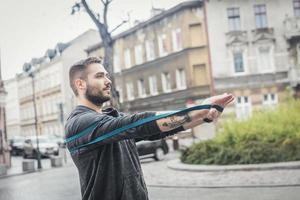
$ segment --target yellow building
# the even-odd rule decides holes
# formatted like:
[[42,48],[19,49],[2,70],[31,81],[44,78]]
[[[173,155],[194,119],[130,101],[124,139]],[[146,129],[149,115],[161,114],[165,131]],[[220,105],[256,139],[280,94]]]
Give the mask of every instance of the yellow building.
[[[146,21],[140,23],[126,31],[119,34],[113,37],[114,45],[114,75],[116,83],[116,87],[119,92],[123,110],[131,111],[154,110],[168,110],[185,107],[188,102],[198,101],[210,95],[212,90],[211,84],[209,60],[203,6],[200,1],[190,1],[179,4],[168,10],[163,11]],[[89,56],[104,56],[102,43],[89,47],[87,50]]]

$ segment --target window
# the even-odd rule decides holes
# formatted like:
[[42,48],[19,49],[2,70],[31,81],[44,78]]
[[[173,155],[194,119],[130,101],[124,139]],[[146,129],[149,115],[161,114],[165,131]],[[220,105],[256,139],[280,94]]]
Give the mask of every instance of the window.
[[145,97],[146,96],[146,92],[145,87],[144,79],[139,79],[138,82],[138,91],[139,97]]
[[50,110],[51,104],[50,105],[50,101],[49,97],[47,102],[46,109],[46,113],[49,114],[50,114]]
[[178,51],[182,49],[182,40],[181,33],[181,29],[178,28],[178,29],[172,31],[172,37],[173,51]]
[[300,17],[300,0],[294,0],[293,3],[294,10],[294,14],[296,17]]
[[258,50],[258,65],[260,69],[261,72],[269,72],[273,70],[272,56],[271,52],[271,48],[269,47],[259,47]]
[[56,86],[60,85],[60,81],[61,83],[60,79],[60,75],[61,73],[57,70],[53,73],[53,77],[54,85],[52,86]]
[[143,62],[143,58],[142,45],[139,45],[135,46],[135,64],[137,65],[142,63]]
[[50,100],[51,104],[51,114],[55,113],[56,105],[55,106],[55,101],[54,97],[51,97],[51,102]]
[[251,105],[250,98],[246,96],[239,96],[238,98],[237,96],[236,107],[236,115],[238,119],[246,119],[251,116],[252,109]]
[[266,6],[264,5],[255,5],[254,8],[255,14],[255,18],[256,28],[267,28],[268,24],[267,26],[267,21]]
[[147,61],[149,61],[155,59],[155,55],[154,42],[152,41],[147,41],[145,42],[146,52],[146,57]]
[[186,81],[185,70],[183,69],[177,69],[176,72],[176,83],[177,89],[185,89],[186,87]]
[[125,61],[125,66],[127,69],[131,67],[131,58],[130,49],[126,49],[124,53]]
[[168,53],[167,46],[167,39],[165,34],[162,35],[161,34],[158,38],[158,39],[159,55],[162,56],[168,55],[166,54]]
[[243,53],[241,52],[237,52],[233,54],[234,64],[234,72],[236,73],[240,73],[245,71],[244,68]]
[[133,100],[134,98],[134,90],[133,83],[128,83],[126,84],[127,96],[128,101],[129,100]]
[[163,73],[162,74],[162,88],[164,92],[170,92],[171,90],[171,82],[170,73],[166,72],[165,72]]
[[156,76],[152,75],[154,76],[150,76],[149,79],[149,85],[150,93],[151,95],[155,95],[158,94],[157,84],[157,80]]
[[194,24],[189,24],[189,31],[190,35],[189,40],[190,46],[193,47],[199,46],[205,44],[206,44],[205,33],[202,26],[204,24],[198,23]]
[[30,119],[34,118],[34,109],[32,105],[29,109],[28,107],[28,114]]
[[266,93],[268,94],[264,94],[263,97],[263,105],[266,106],[270,107],[271,105],[271,107],[277,104],[278,102],[277,94],[271,93]]
[[240,23],[240,17],[239,8],[228,8],[227,11],[229,27],[229,31],[236,31],[241,30]]
[[118,93],[119,98],[119,102],[122,103],[123,103],[123,91],[121,87],[117,86],[116,89]]
[[121,71],[120,62],[120,58],[118,53],[116,51],[113,57],[113,69],[114,73],[122,72]]

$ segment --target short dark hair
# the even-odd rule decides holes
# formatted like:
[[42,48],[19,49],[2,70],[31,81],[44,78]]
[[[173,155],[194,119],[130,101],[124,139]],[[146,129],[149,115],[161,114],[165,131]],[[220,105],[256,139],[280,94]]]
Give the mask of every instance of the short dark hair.
[[102,64],[102,58],[100,57],[88,57],[88,58],[81,60],[72,65],[69,71],[69,76],[70,86],[72,89],[75,95],[78,96],[78,92],[76,87],[75,84],[75,80],[79,78],[80,79],[86,80],[87,76],[87,67],[92,64],[97,63]]

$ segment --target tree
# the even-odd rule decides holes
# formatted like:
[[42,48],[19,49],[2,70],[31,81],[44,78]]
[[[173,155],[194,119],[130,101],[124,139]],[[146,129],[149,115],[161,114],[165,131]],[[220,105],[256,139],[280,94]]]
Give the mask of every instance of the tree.
[[79,11],[83,8],[87,13],[96,26],[99,32],[100,38],[101,38],[104,49],[103,65],[111,76],[112,86],[112,95],[111,104],[116,107],[118,108],[119,106],[119,95],[117,90],[116,90],[114,77],[113,72],[113,45],[112,32],[124,24],[128,22],[128,20],[124,20],[117,26],[110,31],[109,30],[108,22],[107,20],[107,16],[109,8],[110,5],[113,0],[100,0],[103,7],[103,10],[101,14],[99,13],[94,12],[87,3],[86,0],[81,0],[81,1],[74,4],[72,8],[72,12],[71,13],[72,15]]

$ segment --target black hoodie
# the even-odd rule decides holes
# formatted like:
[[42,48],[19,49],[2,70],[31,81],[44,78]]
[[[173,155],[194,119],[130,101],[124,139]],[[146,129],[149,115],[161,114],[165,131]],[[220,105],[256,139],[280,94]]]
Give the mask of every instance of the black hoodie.
[[[172,131],[162,133],[157,125],[155,121],[133,128],[132,128],[117,135],[103,140],[94,144],[86,146],[72,153],[72,158],[78,169],[80,181],[82,198],[84,200],[148,200],[148,194],[144,179],[135,143],[136,141],[145,139],[152,140],[163,138],[182,130],[182,127]],[[155,112],[145,112],[129,115],[125,115],[112,108],[107,109],[100,113],[81,105],[74,109],[68,118],[65,126],[66,138],[69,138],[80,133],[85,130],[90,130],[81,137],[72,141],[67,144],[68,150],[87,143],[114,130],[139,120],[145,118],[155,115]]]

